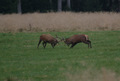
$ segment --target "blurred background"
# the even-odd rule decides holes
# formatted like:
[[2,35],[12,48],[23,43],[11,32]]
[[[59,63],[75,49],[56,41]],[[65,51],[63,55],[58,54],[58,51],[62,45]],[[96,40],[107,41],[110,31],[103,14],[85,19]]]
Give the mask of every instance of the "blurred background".
[[68,11],[79,12],[90,12],[103,11],[112,12],[110,11],[115,12],[120,12],[120,0],[0,0],[0,13],[4,14],[11,13],[26,13],[41,12],[43,13],[48,12]]

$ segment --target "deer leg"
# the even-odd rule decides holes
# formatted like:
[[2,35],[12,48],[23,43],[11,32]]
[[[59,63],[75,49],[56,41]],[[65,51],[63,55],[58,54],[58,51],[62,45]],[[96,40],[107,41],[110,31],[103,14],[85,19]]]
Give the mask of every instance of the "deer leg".
[[39,48],[39,46],[42,40],[39,40],[39,42],[37,48]]
[[43,45],[44,48],[44,42],[42,43]]
[[72,48],[78,43],[73,43],[71,47],[69,48]]
[[91,41],[89,40],[86,41],[89,43],[88,46],[89,44],[88,48],[92,48]]
[[88,44],[88,49],[90,44],[88,41],[84,41],[83,43]]
[[47,44],[47,42],[45,42],[44,47],[45,48]]
[[52,43],[51,42],[51,46],[54,48],[55,45]]
[[89,42],[89,47],[92,48],[91,41],[89,40],[86,41]]
[[44,42],[42,43],[44,48],[46,47],[46,42]]

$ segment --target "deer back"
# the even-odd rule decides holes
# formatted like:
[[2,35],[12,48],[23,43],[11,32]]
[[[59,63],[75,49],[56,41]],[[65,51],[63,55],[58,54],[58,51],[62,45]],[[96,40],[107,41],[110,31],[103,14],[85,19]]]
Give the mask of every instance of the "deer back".
[[51,41],[55,39],[49,34],[44,34],[40,36],[40,39],[44,41]]
[[71,36],[71,37],[66,39],[66,42],[73,43],[78,43],[86,40],[86,37],[83,35],[75,35]]

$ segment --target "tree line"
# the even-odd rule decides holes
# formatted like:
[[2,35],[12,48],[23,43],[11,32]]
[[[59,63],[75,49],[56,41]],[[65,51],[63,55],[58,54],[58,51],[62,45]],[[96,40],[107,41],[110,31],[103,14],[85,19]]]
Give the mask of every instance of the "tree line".
[[0,0],[0,13],[6,14],[7,13],[25,13],[40,12],[50,12],[65,11],[81,12],[90,12],[103,11],[107,11],[120,12],[120,0]]

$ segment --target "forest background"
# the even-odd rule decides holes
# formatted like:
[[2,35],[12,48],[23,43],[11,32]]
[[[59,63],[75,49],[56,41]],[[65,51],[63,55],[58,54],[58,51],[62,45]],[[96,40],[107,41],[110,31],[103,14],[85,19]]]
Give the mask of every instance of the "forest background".
[[112,12],[110,11],[115,12],[119,12],[120,10],[120,0],[0,0],[0,13],[4,14],[11,13],[18,13],[16,12],[21,11],[23,13],[41,12],[50,12],[65,11],[81,12],[94,12],[98,11],[97,12],[99,11]]

